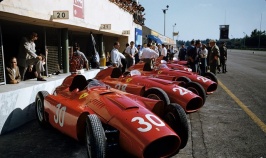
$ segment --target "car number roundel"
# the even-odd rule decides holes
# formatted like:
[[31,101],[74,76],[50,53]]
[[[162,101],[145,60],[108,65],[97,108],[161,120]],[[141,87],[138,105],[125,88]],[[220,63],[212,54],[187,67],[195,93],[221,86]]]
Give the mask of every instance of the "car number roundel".
[[173,90],[175,92],[179,91],[177,92],[179,92],[181,96],[185,95],[191,92],[191,91],[188,90],[182,87],[174,87]]
[[126,90],[127,84],[119,84],[119,83],[115,85],[115,89],[116,89],[126,92]]
[[146,113],[145,118],[140,117],[136,117],[132,118],[131,122],[133,122],[137,121],[137,123],[141,126],[137,128],[138,131],[143,132],[147,132],[151,130],[153,126],[152,125],[159,127],[165,126],[165,123],[160,119],[156,116],[152,114],[147,114]]
[[198,76],[197,79],[198,80],[200,80],[204,82],[205,83],[211,80],[207,78],[202,76]]
[[57,123],[61,126],[59,127],[63,127],[64,123],[65,111],[66,113],[66,107],[64,106],[61,107],[61,104],[57,104],[56,107],[57,107],[56,112],[56,114],[54,116],[54,120],[57,125]]

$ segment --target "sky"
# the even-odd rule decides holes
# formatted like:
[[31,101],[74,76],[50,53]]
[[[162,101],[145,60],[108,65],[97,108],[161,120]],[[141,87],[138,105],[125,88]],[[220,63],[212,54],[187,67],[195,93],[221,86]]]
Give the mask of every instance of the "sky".
[[173,39],[173,32],[179,32],[179,35],[174,37],[174,39],[188,41],[195,39],[205,40],[206,39],[219,39],[220,33],[220,25],[229,25],[229,38],[242,38],[246,35],[250,36],[251,32],[255,29],[263,31],[266,30],[266,0],[138,0],[141,5],[145,7],[145,26],[151,29],[156,31],[164,36],[164,15],[163,10],[168,5],[169,7],[165,15],[165,36]]

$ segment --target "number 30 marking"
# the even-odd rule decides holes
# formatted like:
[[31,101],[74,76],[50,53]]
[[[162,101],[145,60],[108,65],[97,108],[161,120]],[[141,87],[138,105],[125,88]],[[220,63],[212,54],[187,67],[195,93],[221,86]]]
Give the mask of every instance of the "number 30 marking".
[[151,130],[152,128],[152,124],[156,126],[162,127],[160,126],[165,126],[165,123],[160,120],[157,116],[151,114],[147,114],[145,115],[146,119],[148,119],[149,122],[147,122],[141,117],[136,117],[132,118],[131,122],[139,121],[137,122],[141,125],[143,125],[147,127],[145,128],[140,128],[142,127],[136,128],[141,132],[147,132]]
[[62,128],[64,124],[64,119],[66,108],[64,105],[61,109],[61,104],[57,104],[59,105],[56,105],[57,109],[56,111],[56,115],[54,115],[54,119],[55,123],[59,123],[59,124]]

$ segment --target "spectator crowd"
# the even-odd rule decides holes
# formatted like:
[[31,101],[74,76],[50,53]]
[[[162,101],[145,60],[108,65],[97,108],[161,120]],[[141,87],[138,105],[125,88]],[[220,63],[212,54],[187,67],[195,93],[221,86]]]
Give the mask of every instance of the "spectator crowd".
[[139,4],[134,0],[109,0],[114,3],[121,8],[133,15],[134,22],[140,25],[144,25],[145,18],[144,17],[145,13],[144,15],[145,8],[140,4]]

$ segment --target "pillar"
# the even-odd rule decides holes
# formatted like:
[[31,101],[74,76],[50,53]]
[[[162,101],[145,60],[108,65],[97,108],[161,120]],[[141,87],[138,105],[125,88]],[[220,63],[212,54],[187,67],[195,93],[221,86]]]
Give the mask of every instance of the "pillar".
[[69,44],[68,34],[68,30],[67,28],[63,28],[62,30],[61,28],[62,46],[62,50],[63,66],[63,72],[65,73],[69,73],[69,48],[68,50]]

